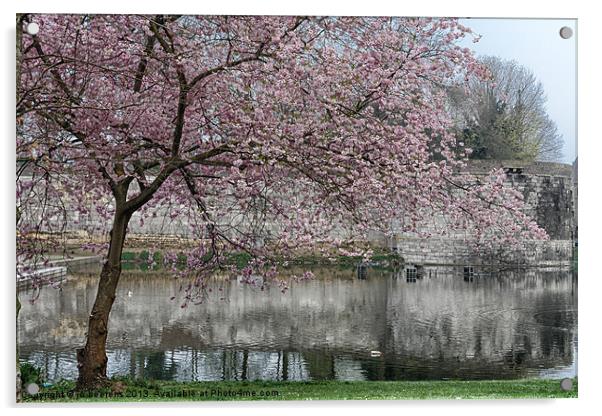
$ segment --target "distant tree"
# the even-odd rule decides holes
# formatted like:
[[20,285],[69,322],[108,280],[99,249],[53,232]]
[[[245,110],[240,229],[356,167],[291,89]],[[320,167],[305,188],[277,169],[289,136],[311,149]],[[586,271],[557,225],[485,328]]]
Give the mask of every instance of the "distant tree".
[[452,88],[449,93],[449,100],[452,113],[455,119],[458,134],[472,151],[471,158],[478,159],[508,159],[556,161],[561,159],[563,142],[555,124],[548,116],[545,106],[546,99],[543,86],[530,70],[514,61],[506,61],[496,57],[484,57],[479,60],[490,70],[491,80],[473,77],[464,88]]

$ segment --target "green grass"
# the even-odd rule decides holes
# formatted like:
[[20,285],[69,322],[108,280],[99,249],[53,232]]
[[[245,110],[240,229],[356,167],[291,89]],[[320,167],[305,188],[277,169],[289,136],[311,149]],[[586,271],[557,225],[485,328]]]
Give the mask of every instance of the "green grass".
[[355,381],[348,382],[332,381],[292,382],[257,381],[251,382],[182,382],[116,379],[111,388],[87,393],[80,393],[78,397],[73,393],[74,381],[63,381],[44,389],[36,396],[25,395],[24,402],[129,402],[168,401],[218,401],[241,400],[371,400],[462,399],[560,398],[577,398],[577,382],[575,378],[572,391],[567,392],[560,390],[560,380],[541,380],[537,379],[492,381]]

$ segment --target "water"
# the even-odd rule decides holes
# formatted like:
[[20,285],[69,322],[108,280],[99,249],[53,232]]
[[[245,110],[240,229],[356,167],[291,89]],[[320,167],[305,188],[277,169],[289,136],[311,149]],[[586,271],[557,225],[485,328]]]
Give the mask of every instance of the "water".
[[[204,304],[180,308],[179,282],[170,278],[143,273],[127,273],[123,276],[111,316],[108,346],[108,374],[174,380],[311,380],[328,379],[351,380],[500,379],[535,377],[553,378],[574,377],[577,371],[577,278],[567,271],[520,271],[465,277],[461,271],[449,267],[425,269],[423,277],[407,279],[405,274],[369,269],[365,279],[358,279],[356,271],[327,268],[314,269],[317,278],[309,282],[292,282],[286,295],[274,289],[267,292],[231,280],[213,281],[210,297]],[[96,292],[96,278],[77,277],[64,284],[63,291],[46,286],[35,303],[24,302],[19,321],[20,358],[44,369],[48,380],[76,379],[75,349],[83,344],[87,318]],[[382,351],[381,357],[372,357],[370,351]],[[22,300],[29,295],[22,291]]]

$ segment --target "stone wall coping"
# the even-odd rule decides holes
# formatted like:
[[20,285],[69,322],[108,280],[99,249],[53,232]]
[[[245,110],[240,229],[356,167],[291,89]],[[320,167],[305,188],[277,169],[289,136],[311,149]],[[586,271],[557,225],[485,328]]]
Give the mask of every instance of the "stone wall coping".
[[500,168],[513,169],[521,169],[523,174],[542,176],[549,176],[572,177],[575,172],[571,164],[551,162],[510,160],[469,160],[466,164],[464,171],[474,174],[488,174],[491,170]]

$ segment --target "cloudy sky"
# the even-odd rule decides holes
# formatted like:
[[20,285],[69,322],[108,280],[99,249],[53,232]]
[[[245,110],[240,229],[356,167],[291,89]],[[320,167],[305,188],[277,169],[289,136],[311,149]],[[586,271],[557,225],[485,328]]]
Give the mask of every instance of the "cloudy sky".
[[[542,82],[546,93],[548,114],[555,122],[564,139],[563,162],[572,163],[575,158],[577,149],[576,108],[576,55],[577,51],[576,20],[546,19],[503,19],[499,18],[485,19],[462,19],[462,23],[483,36],[479,42],[466,41],[466,46],[473,48],[478,55],[495,55],[505,59],[513,59],[533,71],[538,80]],[[560,38],[559,31],[562,26],[572,27],[574,35],[569,39]]]

